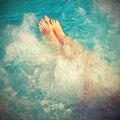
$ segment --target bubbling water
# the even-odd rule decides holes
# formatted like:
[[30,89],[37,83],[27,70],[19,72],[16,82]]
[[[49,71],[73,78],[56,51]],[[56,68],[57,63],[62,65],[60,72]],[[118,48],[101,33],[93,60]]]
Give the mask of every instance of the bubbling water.
[[[83,51],[80,55],[71,60],[64,59],[61,55],[56,54],[56,51],[37,38],[35,34],[31,29],[35,23],[37,19],[34,14],[26,14],[24,17],[23,22],[20,26],[16,26],[8,25],[5,32],[10,35],[9,41],[6,41],[9,43],[5,50],[6,54],[4,57],[4,66],[0,68],[2,73],[2,79],[7,87],[4,88],[4,94],[7,92],[11,94],[11,98],[7,97],[8,101],[14,100],[15,103],[20,106],[21,105],[26,106],[26,109],[30,110],[39,104],[40,109],[42,109],[40,116],[44,116],[51,111],[59,109],[66,116],[71,113],[71,109],[65,108],[65,104],[70,104],[79,103],[86,100],[92,100],[95,98],[99,98],[114,95],[115,93],[119,93],[120,84],[119,82],[120,78],[117,74],[114,68],[112,68],[104,59],[100,58],[99,53],[95,51],[91,52],[87,51]],[[23,114],[22,117],[27,118]],[[30,109],[29,105],[32,106]],[[8,95],[4,96],[5,97]],[[19,108],[18,111],[19,113]]]
[[[96,52],[91,53],[87,51],[82,52],[82,53],[72,60],[70,61],[61,57],[60,55],[56,55],[54,50],[50,49],[50,47],[44,44],[40,41],[38,39],[35,35],[30,29],[30,28],[34,22],[37,18],[32,14],[28,15],[26,14],[22,24],[18,27],[10,26],[7,27],[7,30],[11,29],[11,27],[13,27],[12,38],[14,41],[6,47],[6,55],[4,61],[11,62],[9,61],[14,61],[14,65],[23,64],[27,67],[21,67],[21,73],[25,76],[27,77],[29,83],[27,84],[33,84],[35,80],[33,79],[38,79],[39,81],[39,89],[49,91],[48,96],[50,96],[54,94],[58,94],[60,92],[64,93],[71,97],[75,98],[79,98],[79,100],[84,99],[85,95],[87,96],[87,92],[89,96],[99,97],[108,95],[108,96],[114,93],[119,91],[119,77],[115,72],[113,68],[111,68],[105,60],[100,59],[99,54],[95,53]],[[31,68],[31,71],[27,70]],[[33,72],[32,74],[31,76],[31,72]]]

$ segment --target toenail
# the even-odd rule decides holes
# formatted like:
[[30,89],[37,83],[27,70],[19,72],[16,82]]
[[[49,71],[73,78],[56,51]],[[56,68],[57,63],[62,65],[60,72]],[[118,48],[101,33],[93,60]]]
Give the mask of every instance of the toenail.
[[46,16],[44,16],[44,18],[49,18]]

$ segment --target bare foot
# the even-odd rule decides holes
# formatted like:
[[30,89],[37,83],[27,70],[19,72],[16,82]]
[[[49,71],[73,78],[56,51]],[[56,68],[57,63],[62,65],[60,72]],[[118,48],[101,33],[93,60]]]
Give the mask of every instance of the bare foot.
[[[60,48],[60,54],[66,58],[72,58],[75,56],[73,55],[77,55],[80,54],[82,50],[78,45],[71,41],[71,39],[66,36],[65,35],[58,21],[54,19],[50,19],[46,16],[45,16],[39,21],[38,26],[39,30],[43,38],[45,38],[45,40],[50,41],[56,48]],[[65,47],[62,47],[63,46]]]
[[41,34],[44,39],[50,42],[57,47],[60,47],[60,44],[54,33],[52,29],[52,25],[51,25],[48,17],[46,16],[45,16],[39,21],[38,26],[39,30]]
[[73,53],[74,51],[74,54],[80,54],[82,50],[82,48],[78,45],[76,43],[72,42],[70,38],[66,36],[65,35],[62,29],[60,24],[57,20],[53,19],[50,19],[50,22],[52,26],[53,31],[55,35],[59,41],[62,46],[65,45],[69,45],[72,50]]
[[64,45],[64,38],[66,37],[61,27],[59,22],[58,21],[54,19],[50,19],[50,22],[52,26],[53,31],[55,35],[59,41],[62,46]]

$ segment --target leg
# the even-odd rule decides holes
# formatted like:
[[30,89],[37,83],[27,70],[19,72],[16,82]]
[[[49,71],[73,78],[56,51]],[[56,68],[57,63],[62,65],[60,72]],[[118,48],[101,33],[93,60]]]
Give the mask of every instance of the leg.
[[63,48],[58,52],[62,53],[60,54],[66,58],[72,58],[76,55],[80,54],[82,50],[80,46],[79,45],[72,42],[71,39],[66,36],[65,35],[58,21],[53,19],[49,19],[46,15],[43,19],[42,18],[38,24],[38,27],[41,34],[43,38],[44,38],[48,41],[51,41],[54,46],[58,48]]
[[50,22],[52,25],[52,29],[55,35],[62,46],[70,45],[69,46],[71,50],[72,48],[72,52],[74,52],[74,54],[80,54],[82,50],[81,46],[80,46],[77,44],[72,42],[70,38],[66,36],[65,35],[61,27],[59,22],[57,20],[51,19],[50,18]]

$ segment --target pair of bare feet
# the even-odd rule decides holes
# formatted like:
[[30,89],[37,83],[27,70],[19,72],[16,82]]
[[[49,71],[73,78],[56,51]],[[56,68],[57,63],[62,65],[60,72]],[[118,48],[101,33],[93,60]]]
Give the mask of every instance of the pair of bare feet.
[[66,36],[65,35],[58,21],[54,19],[49,18],[46,16],[44,16],[38,23],[38,28],[44,40],[46,40],[54,46],[54,47],[59,49],[61,54],[65,57],[69,58],[73,56],[69,55],[66,54],[66,50],[64,49],[60,49],[67,45],[69,46],[67,49],[71,55],[70,51],[71,52],[73,52],[73,54],[77,54],[81,53],[82,49],[75,44]]
[[44,39],[50,42],[57,47],[60,47],[64,45],[64,41],[63,40],[65,36],[64,32],[63,32],[61,27],[58,21],[54,19],[51,19],[46,16],[45,16],[39,21],[38,26],[39,30],[43,38],[46,38]]

